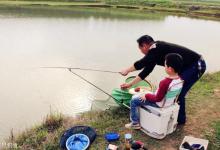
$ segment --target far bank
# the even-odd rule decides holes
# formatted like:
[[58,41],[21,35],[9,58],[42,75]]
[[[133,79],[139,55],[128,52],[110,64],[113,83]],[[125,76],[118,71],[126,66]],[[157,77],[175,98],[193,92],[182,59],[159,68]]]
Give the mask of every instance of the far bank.
[[191,17],[207,19],[216,20],[220,20],[220,3],[216,1],[210,1],[206,2],[200,1],[194,2],[184,1],[172,1],[168,0],[164,1],[157,1],[153,0],[149,1],[129,1],[125,0],[121,1],[80,1],[76,2],[72,1],[46,1],[42,0],[38,1],[23,1],[22,0],[14,1],[0,1],[0,10],[9,10],[13,11],[13,9],[20,9],[35,10],[37,9],[42,10],[46,9],[49,10],[61,10],[70,11],[79,8],[93,8],[97,11],[101,11],[103,9],[119,11],[130,11],[138,13],[146,14],[149,12],[153,12],[168,13],[168,14]]

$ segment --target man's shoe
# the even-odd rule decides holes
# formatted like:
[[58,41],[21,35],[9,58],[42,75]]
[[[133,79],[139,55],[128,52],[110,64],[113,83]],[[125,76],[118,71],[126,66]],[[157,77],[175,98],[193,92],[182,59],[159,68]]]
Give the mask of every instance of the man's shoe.
[[141,127],[139,123],[135,124],[134,125],[131,121],[131,123],[125,124],[125,128],[132,129],[141,129]]

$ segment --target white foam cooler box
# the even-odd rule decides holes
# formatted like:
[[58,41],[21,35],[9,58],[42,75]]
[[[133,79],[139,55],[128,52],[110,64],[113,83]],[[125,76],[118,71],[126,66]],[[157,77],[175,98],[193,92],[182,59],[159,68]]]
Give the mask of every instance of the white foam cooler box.
[[179,105],[176,103],[166,108],[158,108],[150,106],[143,106],[139,108],[140,116],[140,124],[142,128],[141,130],[151,137],[158,139],[163,139],[166,135],[171,133],[175,131],[176,130],[178,113],[179,111]]

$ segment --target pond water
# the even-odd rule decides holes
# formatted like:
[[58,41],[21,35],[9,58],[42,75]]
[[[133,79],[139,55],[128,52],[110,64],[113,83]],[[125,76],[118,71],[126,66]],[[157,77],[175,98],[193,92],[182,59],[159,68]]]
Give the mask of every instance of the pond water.
[[[51,15],[45,15],[38,12],[36,15],[20,11],[0,12],[0,39],[1,43],[0,48],[0,106],[0,135],[1,139],[9,136],[11,128],[16,132],[20,132],[34,124],[38,123],[51,111],[57,111],[67,115],[73,116],[78,113],[90,110],[94,99],[107,99],[108,96],[74,75],[66,69],[59,69],[39,68],[42,67],[75,67],[99,69],[104,70],[119,71],[131,65],[135,61],[143,56],[140,52],[137,47],[136,39],[144,34],[149,34],[156,40],[162,40],[183,45],[192,49],[203,55],[207,62],[208,72],[212,72],[220,70],[219,59],[220,53],[219,49],[220,45],[220,22],[167,15],[151,13],[139,16],[122,14],[122,16],[116,14],[112,11],[105,11],[98,13],[84,13],[75,11],[67,14],[63,13],[59,13]],[[116,74],[76,70],[74,71],[110,94],[113,88],[118,87],[127,78]],[[165,76],[163,68],[157,67],[151,75],[147,78],[156,84]]]

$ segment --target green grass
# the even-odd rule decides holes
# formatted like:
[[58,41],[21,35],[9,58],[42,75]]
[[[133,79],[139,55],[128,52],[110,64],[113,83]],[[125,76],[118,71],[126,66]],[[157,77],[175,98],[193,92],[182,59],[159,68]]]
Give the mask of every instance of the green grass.
[[54,115],[52,114],[46,117],[46,118],[42,124],[24,132],[15,137],[15,141],[19,147],[18,149],[41,149],[54,150],[59,149],[59,141],[62,134],[65,130],[75,125],[88,125],[96,129],[98,135],[96,139],[89,149],[94,150],[105,149],[108,143],[104,140],[104,134],[108,132],[115,132],[120,133],[121,137],[119,141],[112,143],[119,146],[119,149],[123,149],[124,141],[124,137],[123,137],[125,133],[131,133],[134,139],[143,141],[148,148],[151,149],[161,150],[165,147],[169,147],[177,150],[181,142],[185,135],[192,135],[196,137],[205,138],[209,140],[209,150],[220,150],[220,122],[219,118],[220,110],[220,72],[216,72],[218,73],[204,75],[199,82],[197,82],[190,92],[187,98],[187,111],[188,119],[187,123],[184,127],[180,127],[173,133],[162,140],[156,140],[148,136],[140,131],[125,129],[124,124],[129,122],[129,110],[125,108],[121,108],[117,107],[104,111],[93,111],[84,113],[75,118],[64,116],[58,114]]
[[215,132],[213,137],[214,143],[213,141],[214,145],[213,143],[213,149],[219,149],[220,147],[220,120],[219,120],[215,122],[213,126],[214,126]]
[[[60,114],[54,113],[47,116],[41,125],[38,125],[29,130],[27,130],[20,134],[16,137],[16,141],[12,141],[11,137],[9,140],[9,141],[17,144],[18,148],[16,149],[45,149],[45,148],[49,150],[50,149],[58,149],[59,147],[58,143],[54,143],[54,141],[58,141],[60,137],[62,131],[59,131],[62,129],[63,119],[64,119],[62,115]],[[52,139],[53,142],[49,141]],[[20,147],[22,144],[22,148]],[[45,141],[45,145],[44,143]]]
[[3,6],[5,7],[9,7],[16,6],[18,10],[23,8],[23,9],[27,7],[31,8],[36,7],[46,7],[50,9],[51,7],[55,7],[58,9],[62,8],[63,9],[69,8],[73,9],[76,7],[82,7],[87,8],[85,7],[100,8],[110,8],[125,9],[129,10],[134,9],[144,14],[146,14],[146,10],[150,11],[163,12],[168,12],[174,14],[179,14],[187,16],[198,17],[206,19],[210,19],[219,20],[220,18],[220,1],[214,0],[207,1],[201,0],[192,0],[194,1],[186,0],[77,0],[79,1],[71,0],[9,0],[3,1],[5,0],[1,1],[0,2],[0,10]]
[[220,121],[219,121],[215,123],[215,137],[214,137],[216,142],[215,143],[215,148],[216,148],[220,149]]
[[216,121],[212,123],[211,124],[211,125],[213,129],[214,130],[208,131],[206,131],[206,138],[208,138],[210,143],[211,143],[209,147],[210,150],[219,150],[220,148],[220,120]]

